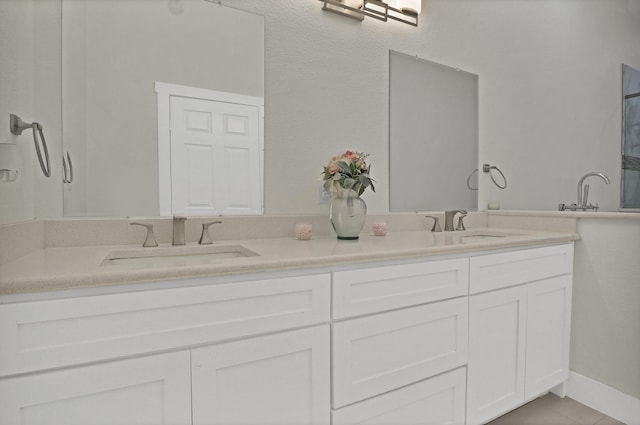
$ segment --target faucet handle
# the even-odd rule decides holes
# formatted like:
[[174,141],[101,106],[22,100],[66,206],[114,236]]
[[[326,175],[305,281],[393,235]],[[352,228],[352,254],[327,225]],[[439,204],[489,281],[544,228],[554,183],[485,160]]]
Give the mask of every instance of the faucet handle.
[[143,245],[143,247],[156,247],[158,246],[153,230],[153,224],[148,224],[136,222],[131,222],[130,225],[136,225],[141,226],[147,229],[147,231],[145,239]]
[[585,184],[583,189],[582,206],[585,207],[588,205],[589,188],[590,188],[589,184]]
[[201,236],[198,242],[201,245],[213,244],[209,233],[209,226],[213,224],[220,224],[223,222],[218,220],[216,221],[208,222],[202,224],[202,231]]
[[425,218],[430,218],[434,220],[433,227],[432,225],[431,232],[442,232],[442,229],[439,223],[439,217],[426,215]]
[[463,220],[466,216],[466,214],[461,214],[458,218],[458,225],[457,223],[456,231],[465,231],[466,229],[464,225]]

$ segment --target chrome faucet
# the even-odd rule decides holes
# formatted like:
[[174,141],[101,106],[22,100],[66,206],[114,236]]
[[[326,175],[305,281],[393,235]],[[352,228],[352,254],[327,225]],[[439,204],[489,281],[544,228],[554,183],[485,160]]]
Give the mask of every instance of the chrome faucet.
[[186,217],[174,216],[173,219],[173,238],[172,245],[185,245],[185,225]]
[[445,211],[445,224],[444,231],[454,231],[454,218],[457,213],[463,214],[466,215],[468,211],[457,209],[459,210],[451,210]]
[[610,184],[609,178],[604,174],[600,172],[591,172],[586,174],[579,179],[578,186],[578,199],[577,204],[579,208],[586,209],[590,208],[589,207],[588,203],[589,186],[588,184],[583,186],[585,179],[591,176],[596,176],[600,177],[604,180],[606,184]]
[[558,206],[558,210],[563,211],[569,210],[572,211],[576,211],[580,210],[585,211],[590,210],[597,211],[599,208],[598,204],[594,205],[588,203],[589,185],[583,185],[585,179],[591,176],[596,176],[602,178],[606,184],[610,184],[609,178],[604,174],[600,172],[589,172],[580,178],[578,182],[578,198],[577,203],[569,204],[560,203]]

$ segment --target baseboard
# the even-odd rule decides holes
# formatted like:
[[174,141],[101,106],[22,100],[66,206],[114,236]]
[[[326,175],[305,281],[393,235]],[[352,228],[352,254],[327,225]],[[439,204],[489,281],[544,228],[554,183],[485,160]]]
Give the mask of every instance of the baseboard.
[[628,425],[640,425],[640,400],[613,388],[587,377],[571,371],[566,387],[566,395],[571,398]]

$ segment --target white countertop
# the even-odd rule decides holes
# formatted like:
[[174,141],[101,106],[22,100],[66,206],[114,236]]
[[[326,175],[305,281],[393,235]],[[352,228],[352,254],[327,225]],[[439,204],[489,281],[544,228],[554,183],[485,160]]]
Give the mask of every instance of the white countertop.
[[[22,294],[143,282],[272,271],[279,271],[359,263],[511,248],[570,242],[579,239],[578,234],[511,229],[481,228],[462,232],[433,233],[426,231],[391,232],[382,237],[364,234],[356,241],[340,241],[333,237],[315,237],[308,241],[300,241],[290,237],[240,240],[227,240],[213,243],[216,245],[240,245],[260,255],[229,259],[217,263],[166,267],[138,268],[128,265],[102,265],[103,261],[112,251],[140,247],[136,245],[66,247],[56,247],[41,249],[0,266],[0,295]],[[483,238],[462,238],[474,234],[501,234],[507,236]]]
[[640,220],[640,213],[638,212],[623,211],[619,212],[599,211],[548,211],[526,210],[490,210],[485,211],[488,215],[523,216],[546,217],[589,219]]

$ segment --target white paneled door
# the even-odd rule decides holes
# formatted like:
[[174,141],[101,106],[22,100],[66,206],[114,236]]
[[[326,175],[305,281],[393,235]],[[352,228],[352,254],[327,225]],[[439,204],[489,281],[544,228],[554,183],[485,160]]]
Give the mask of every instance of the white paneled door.
[[253,214],[261,213],[261,192],[259,126],[259,107],[256,106],[178,96],[170,96],[171,132],[170,140],[171,148],[171,192],[173,213],[182,215]]

